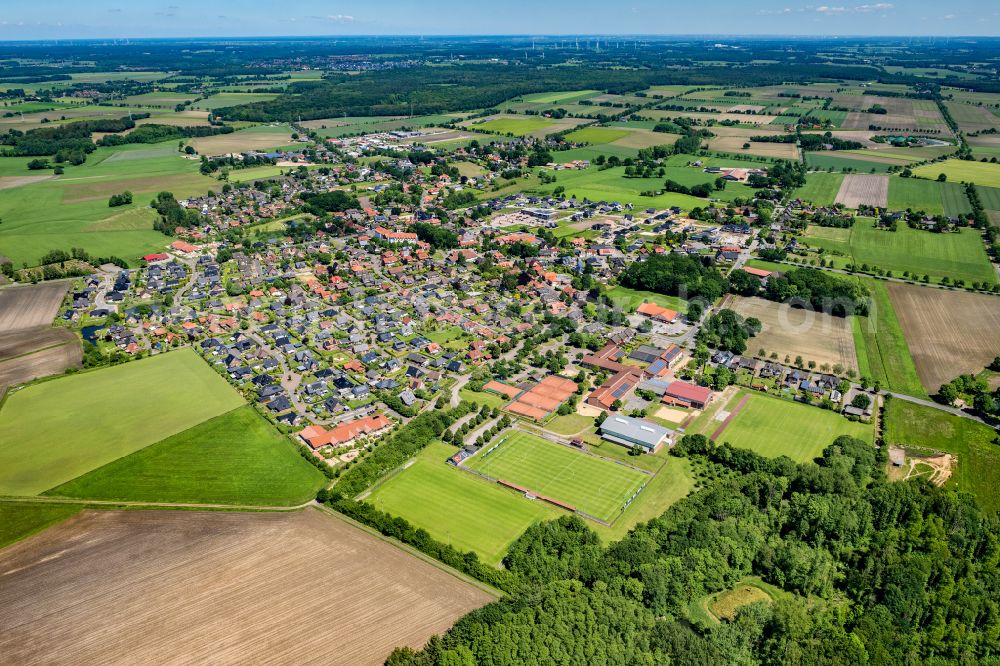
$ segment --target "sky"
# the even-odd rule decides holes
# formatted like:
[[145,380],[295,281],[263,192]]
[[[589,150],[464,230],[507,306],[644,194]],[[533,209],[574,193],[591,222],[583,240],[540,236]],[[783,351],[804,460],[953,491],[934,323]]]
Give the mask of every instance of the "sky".
[[666,0],[503,0],[497,3],[460,0],[172,0],[0,0],[0,40],[232,36],[368,35],[562,34],[865,35],[1000,36],[1000,3],[996,0],[905,0],[860,3],[831,0],[827,3],[798,4],[792,0],[716,0],[709,2]]

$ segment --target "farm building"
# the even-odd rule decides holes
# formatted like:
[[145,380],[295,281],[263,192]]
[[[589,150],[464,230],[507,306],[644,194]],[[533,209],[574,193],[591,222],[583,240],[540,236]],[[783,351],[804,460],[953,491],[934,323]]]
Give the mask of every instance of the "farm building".
[[629,447],[639,447],[648,453],[654,453],[665,443],[672,447],[674,431],[646,420],[620,415],[611,415],[600,425],[600,433],[603,438],[609,441]]
[[712,398],[712,392],[710,389],[681,381],[674,381],[666,388],[662,400],[665,404],[697,408],[704,408]]

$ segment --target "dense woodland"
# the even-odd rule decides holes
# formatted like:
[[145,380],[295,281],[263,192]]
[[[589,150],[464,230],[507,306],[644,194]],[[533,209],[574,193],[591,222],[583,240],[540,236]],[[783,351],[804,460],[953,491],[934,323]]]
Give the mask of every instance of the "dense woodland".
[[[884,458],[868,443],[842,436],[826,449],[816,463],[797,464],[786,458],[771,459],[688,435],[673,452],[713,471],[718,480],[606,548],[578,517],[566,517],[530,528],[512,547],[504,563],[520,583],[516,592],[463,618],[444,637],[432,639],[421,652],[400,648],[388,659],[388,664],[527,664],[606,663],[629,664],[869,664],[1000,663],[1000,582],[996,518],[984,515],[971,498],[921,482],[888,483],[883,475]],[[728,589],[752,574],[788,592],[771,603],[756,603],[741,608],[733,621],[710,625],[691,621],[688,608],[710,593]]]

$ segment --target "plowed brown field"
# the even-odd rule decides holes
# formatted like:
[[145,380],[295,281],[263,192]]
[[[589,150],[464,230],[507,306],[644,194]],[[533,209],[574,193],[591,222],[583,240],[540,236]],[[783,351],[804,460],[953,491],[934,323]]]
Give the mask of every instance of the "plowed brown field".
[[64,523],[0,552],[0,655],[10,664],[264,664],[381,664],[394,646],[421,646],[432,634],[444,632],[459,616],[492,600],[490,595],[334,517],[311,509],[292,513],[227,513],[172,511],[86,511]]
[[1000,354],[1000,298],[988,295],[928,288],[887,282],[888,291],[922,383],[929,392],[934,393],[944,384],[961,374],[978,372]]

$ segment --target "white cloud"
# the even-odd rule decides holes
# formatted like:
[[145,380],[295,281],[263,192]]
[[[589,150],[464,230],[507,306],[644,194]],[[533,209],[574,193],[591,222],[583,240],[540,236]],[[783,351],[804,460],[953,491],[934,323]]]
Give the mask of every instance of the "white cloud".
[[892,3],[881,2],[872,4],[864,4],[851,7],[843,6],[834,6],[822,5],[816,8],[815,11],[822,14],[832,15],[836,15],[852,13],[860,13],[887,12],[894,9],[895,5]]
[[354,22],[355,18],[350,15],[336,14],[338,15],[330,15],[326,17],[328,20],[341,23],[347,23]]

